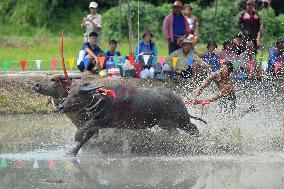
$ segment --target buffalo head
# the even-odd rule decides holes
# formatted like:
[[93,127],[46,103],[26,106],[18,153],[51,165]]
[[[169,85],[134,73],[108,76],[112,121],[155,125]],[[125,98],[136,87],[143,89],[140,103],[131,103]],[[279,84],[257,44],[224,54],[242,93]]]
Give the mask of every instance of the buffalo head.
[[99,87],[95,86],[91,86],[89,83],[85,83],[85,84],[72,87],[72,89],[70,90],[68,95],[63,102],[62,102],[58,105],[58,109],[63,113],[73,111],[80,110],[84,107],[86,111],[87,110],[99,100],[100,96],[96,89],[101,88]]
[[[65,76],[49,76],[49,75],[45,77],[40,81],[38,82],[33,84],[32,89],[34,92],[47,96],[49,96],[55,99],[60,99],[65,98],[68,94],[68,87],[69,87],[67,82]],[[80,79],[80,77],[70,77],[70,79]]]

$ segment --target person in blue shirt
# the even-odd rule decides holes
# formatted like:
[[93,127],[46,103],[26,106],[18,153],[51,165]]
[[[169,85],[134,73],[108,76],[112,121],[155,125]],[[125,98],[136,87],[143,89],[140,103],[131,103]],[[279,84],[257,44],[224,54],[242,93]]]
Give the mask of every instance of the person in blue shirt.
[[[92,72],[95,66],[97,57],[99,56],[103,56],[104,55],[104,51],[98,46],[96,45],[98,37],[98,34],[95,32],[91,32],[89,35],[89,42],[83,44],[83,45],[79,53],[77,61],[77,68],[82,72],[87,71]],[[88,60],[87,63],[87,64],[83,62],[86,61],[86,58]]]
[[[145,68],[149,68],[152,66],[154,66],[157,60],[157,56],[158,52],[157,48],[154,42],[152,42],[152,39],[153,35],[149,30],[145,30],[144,34],[143,35],[143,40],[142,40],[138,43],[136,47],[135,52],[136,61],[141,63],[144,69]],[[147,62],[144,62],[144,58],[146,58],[142,55],[150,55],[149,60],[148,58]]]
[[280,63],[280,68],[283,67],[284,63],[284,37],[279,37],[274,47],[272,47],[269,53],[268,67],[267,71],[269,72],[267,73],[274,73],[275,71],[275,66],[276,62]]
[[201,57],[204,61],[210,65],[211,65],[211,71],[214,72],[218,71],[219,70],[221,66],[220,61],[218,56],[215,52],[215,51],[217,47],[216,41],[212,40],[211,39],[208,43],[207,48],[208,50],[204,53],[206,54],[201,55]]
[[118,51],[116,51],[117,46],[118,42],[116,40],[112,39],[109,41],[109,47],[110,49],[105,51],[105,54],[108,60],[110,57],[117,56],[121,56],[121,53]]

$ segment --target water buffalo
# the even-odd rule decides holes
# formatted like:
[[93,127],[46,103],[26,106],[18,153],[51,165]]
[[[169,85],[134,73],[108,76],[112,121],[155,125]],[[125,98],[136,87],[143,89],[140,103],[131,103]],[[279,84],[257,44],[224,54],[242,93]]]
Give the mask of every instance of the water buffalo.
[[[33,83],[32,89],[34,92],[47,96],[51,97],[52,99],[53,104],[57,107],[61,101],[68,96],[68,89],[69,87],[65,77],[64,76],[52,75],[47,75],[49,76],[45,77],[40,81],[34,84]],[[68,117],[77,128],[81,127],[89,118],[87,112],[82,109],[82,111],[77,110],[73,112],[72,111],[66,112],[67,117]],[[76,79],[81,79],[81,77],[70,77],[71,80]]]
[[202,119],[194,117],[188,114],[187,110],[182,100],[172,92],[164,88],[131,87],[126,85],[116,85],[100,87],[93,87],[90,85],[81,85],[72,88],[67,97],[58,107],[62,112],[73,112],[84,107],[91,112],[92,117],[77,132],[75,138],[78,143],[71,153],[76,156],[81,147],[95,134],[102,128],[144,129],[157,125],[164,129],[170,130],[178,128],[183,130],[190,134],[198,134],[198,129],[190,120],[190,118],[194,118],[203,121]]

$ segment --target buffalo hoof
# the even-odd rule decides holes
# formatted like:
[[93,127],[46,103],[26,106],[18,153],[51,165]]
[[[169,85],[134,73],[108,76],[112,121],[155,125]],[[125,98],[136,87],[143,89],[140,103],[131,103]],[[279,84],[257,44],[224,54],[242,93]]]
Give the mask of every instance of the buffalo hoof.
[[75,148],[73,149],[66,153],[68,154],[65,155],[69,156],[76,157],[78,153],[77,149]]
[[190,127],[192,128],[186,130],[187,133],[193,136],[198,137],[200,136],[200,134],[198,129],[195,125],[194,127]]

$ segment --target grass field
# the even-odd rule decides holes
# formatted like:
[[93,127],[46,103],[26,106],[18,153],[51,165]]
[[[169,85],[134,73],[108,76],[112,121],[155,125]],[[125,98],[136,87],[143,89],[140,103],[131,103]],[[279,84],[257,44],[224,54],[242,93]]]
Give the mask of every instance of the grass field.
[[[27,62],[25,70],[30,71],[37,70],[35,60],[42,60],[40,70],[52,70],[51,63],[52,59],[56,59],[58,63],[57,66],[57,70],[61,70],[61,59],[60,50],[61,40],[60,36],[56,37],[52,36],[32,37],[15,37],[0,37],[0,74],[4,74],[3,63],[7,61],[11,62],[9,65],[8,71],[21,71],[20,60],[26,60]],[[64,37],[64,54],[65,62],[67,65],[67,69],[71,70],[70,69],[67,63],[67,59],[76,58],[80,49],[82,45],[82,37]],[[159,56],[168,56],[168,50],[167,41],[161,40],[156,42]],[[119,42],[118,49],[122,54],[127,56],[129,53],[129,49],[127,41]],[[206,44],[198,44],[196,47],[196,52],[201,53],[206,50]],[[108,41],[101,39],[101,47],[104,51],[108,49]],[[267,51],[264,55],[263,60],[267,60],[268,56]],[[136,40],[133,44],[133,49],[135,46]],[[259,60],[260,58],[260,53],[259,54]],[[218,46],[221,48],[221,45]]]

